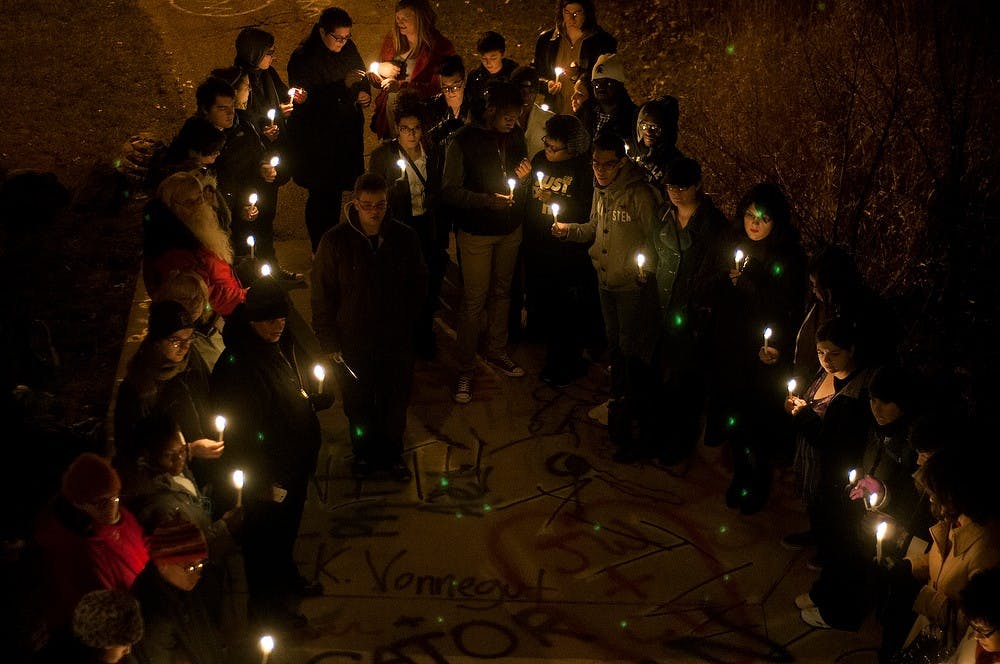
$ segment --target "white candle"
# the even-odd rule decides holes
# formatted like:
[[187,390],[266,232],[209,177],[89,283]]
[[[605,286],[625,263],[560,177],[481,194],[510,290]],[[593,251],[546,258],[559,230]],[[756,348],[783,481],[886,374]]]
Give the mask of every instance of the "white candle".
[[639,275],[640,278],[644,278],[644,266],[646,261],[646,257],[642,252],[636,254],[636,263],[638,267]]
[[558,80],[564,72],[563,68],[559,67],[555,67],[554,70],[555,76],[555,80],[559,81]]
[[249,195],[248,200],[250,206],[252,207],[256,205],[259,199],[258,194],[255,192]]
[[773,333],[771,327],[765,327],[763,334],[764,348],[766,351],[769,347],[769,341]]
[[267,664],[269,657],[275,646],[275,643],[273,637],[269,635],[265,635],[260,638],[259,642],[259,646],[262,653],[262,657],[261,664]]
[[246,239],[246,243],[250,249],[250,258],[254,260],[255,254],[255,237],[252,235],[248,235]]
[[792,378],[787,382],[787,388],[789,396],[794,396],[797,387],[797,383],[796,379]]
[[406,161],[401,158],[397,160],[396,165],[400,168],[401,172],[400,179],[406,179]]
[[553,224],[558,222],[558,215],[560,211],[560,207],[558,203],[553,203],[549,205],[552,213],[554,220]]
[[881,562],[882,558],[882,544],[886,534],[888,526],[887,521],[880,521],[876,527],[876,558],[877,562]]
[[517,182],[514,178],[511,178],[506,181],[510,190],[510,195],[513,200],[515,187]]
[[272,168],[277,168],[277,167],[280,163],[280,158],[276,155],[270,159],[269,163]]
[[232,476],[232,480],[237,492],[236,503],[236,507],[242,507],[242,498],[245,479],[244,471],[238,469],[233,471]]
[[260,273],[262,277],[267,277],[271,275],[272,269],[270,265],[264,262],[260,269]]
[[293,104],[296,92],[296,88],[293,87],[288,90],[289,102],[289,104]]
[[539,185],[540,188],[541,186],[545,176],[543,172],[541,171],[537,171],[535,175]]
[[322,393],[323,389],[323,385],[325,378],[325,370],[321,364],[315,364],[313,368],[313,376],[317,379],[318,383],[318,388],[317,393]]
[[849,485],[855,485],[857,478],[857,470],[853,468],[849,471],[848,475]]
[[275,124],[276,113],[276,109],[272,108],[267,111],[267,117],[269,120],[271,125]]
[[735,267],[737,271],[740,271],[744,258],[744,252],[738,248],[735,253]]
[[227,425],[227,421],[225,417],[221,415],[217,415],[214,421],[215,427],[218,433],[218,442],[223,442],[224,436],[223,437],[224,431]]

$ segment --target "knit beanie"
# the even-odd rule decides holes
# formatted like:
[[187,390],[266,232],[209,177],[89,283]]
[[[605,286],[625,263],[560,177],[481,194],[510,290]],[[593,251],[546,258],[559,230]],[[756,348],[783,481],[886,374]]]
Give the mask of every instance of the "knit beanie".
[[200,561],[208,558],[208,551],[206,539],[200,529],[194,523],[181,519],[157,527],[147,540],[147,546],[150,558],[155,564],[182,564]]
[[887,365],[878,369],[873,375],[868,387],[870,396],[886,403],[895,403],[904,413],[910,410],[914,398],[913,379],[902,368],[892,365]]
[[257,281],[249,289],[246,297],[245,308],[248,320],[252,322],[264,321],[287,317],[289,313],[289,305],[285,290],[278,282],[270,278],[262,278]]
[[96,454],[87,452],[80,455],[71,463],[62,478],[61,492],[64,497],[72,503],[77,505],[88,504],[109,496],[117,496],[121,490],[121,482],[117,472],[106,459]]
[[102,589],[88,593],[81,598],[74,611],[72,622],[72,628],[76,637],[86,646],[99,649],[134,644],[143,637],[143,624],[139,603],[127,591]]
[[590,136],[580,120],[576,116],[565,114],[553,116],[546,121],[545,127],[546,132],[553,136],[566,137],[566,147],[571,156],[575,157],[590,152]]
[[194,328],[194,324],[187,309],[180,303],[170,300],[153,303],[150,308],[148,324],[148,339],[155,341],[166,339],[179,330]]
[[604,78],[612,79],[625,85],[625,75],[622,60],[615,54],[603,54],[597,60],[592,72],[592,82]]

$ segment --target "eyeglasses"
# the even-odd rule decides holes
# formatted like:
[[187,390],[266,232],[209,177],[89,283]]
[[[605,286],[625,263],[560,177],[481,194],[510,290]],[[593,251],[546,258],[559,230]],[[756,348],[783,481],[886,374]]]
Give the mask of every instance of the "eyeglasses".
[[639,130],[651,134],[657,134],[661,133],[662,129],[659,125],[649,122],[641,122],[639,125]]
[[98,508],[104,509],[112,507],[113,505],[117,505],[120,501],[120,497],[116,495],[99,498],[91,502],[90,504]]
[[208,561],[206,558],[195,563],[185,565],[181,565],[181,569],[188,574],[192,574],[201,572]]
[[601,162],[594,160],[592,162],[593,167],[595,171],[607,171],[612,170],[617,167],[621,165],[621,160],[619,159],[609,161]]
[[400,124],[398,128],[400,134],[404,134],[415,135],[422,130],[421,126],[412,127],[401,125]]
[[564,17],[569,17],[567,18],[575,19],[576,17],[585,13],[583,10],[575,11],[571,11],[564,9],[562,13],[563,13]]
[[556,154],[569,149],[565,146],[557,148],[547,137],[543,137],[542,142],[545,150]]
[[669,191],[677,193],[681,193],[689,189],[694,185],[689,185],[683,186],[679,185],[667,184],[665,188]]
[[171,348],[175,349],[188,348],[192,344],[193,338],[193,334],[191,337],[185,338],[177,337],[173,336],[166,339]]
[[355,206],[361,210],[367,212],[383,211],[387,209],[387,202],[383,201],[378,203],[367,203],[356,201],[354,201]]
[[344,44],[352,39],[352,35],[342,36],[337,35],[333,33],[326,33],[331,39],[337,43]]
[[604,89],[611,88],[614,82],[614,80],[610,78],[600,78],[592,81],[592,85],[594,89]]
[[441,88],[442,92],[447,93],[455,93],[463,89],[465,83],[460,83],[452,85],[446,85],[448,86],[442,85]]

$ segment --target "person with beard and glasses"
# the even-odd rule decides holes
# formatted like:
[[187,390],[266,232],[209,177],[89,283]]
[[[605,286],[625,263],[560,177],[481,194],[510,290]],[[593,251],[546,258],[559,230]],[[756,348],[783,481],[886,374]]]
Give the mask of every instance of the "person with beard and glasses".
[[427,292],[417,324],[415,346],[416,354],[425,359],[433,359],[437,354],[437,343],[434,331],[434,314],[448,263],[448,229],[440,224],[437,214],[437,200],[440,190],[440,172],[434,168],[441,158],[436,154],[436,147],[425,140],[425,114],[423,106],[413,93],[399,94],[394,115],[397,122],[397,138],[383,143],[371,153],[369,172],[380,174],[389,184],[389,208],[393,217],[416,231],[429,275]]
[[[413,379],[413,333],[426,297],[427,268],[421,253],[418,233],[388,215],[388,186],[383,176],[371,172],[358,179],[347,221],[327,232],[314,261],[312,284],[313,325],[322,348],[338,371],[338,383],[341,387],[354,456],[353,473],[361,479],[379,470],[388,470],[397,481],[408,482],[413,475],[403,459],[403,438]],[[401,127],[409,126],[403,117]]]
[[[273,147],[282,141],[286,131],[286,120],[293,112],[294,104],[306,102],[309,90],[296,88],[293,96],[289,97],[289,89],[273,66],[276,51],[274,35],[257,27],[246,27],[238,35],[235,42],[236,54],[233,65],[241,69],[249,76],[250,92],[246,110],[248,119],[269,142]],[[269,116],[270,110],[275,110],[273,123]]]
[[636,123],[637,150],[632,156],[635,162],[647,172],[649,181],[658,187],[662,185],[667,166],[672,162],[684,156],[676,146],[678,135],[679,107],[677,99],[671,96],[664,96],[644,103],[639,110]]
[[[628,157],[637,153],[637,139],[635,130],[637,122],[638,109],[626,90],[624,66],[621,56],[613,54],[604,54],[598,58],[591,75],[590,86],[593,91],[592,97],[584,100],[574,112],[592,136],[605,132],[611,133],[624,141]],[[583,83],[578,81],[578,87],[585,89]]]
[[626,158],[624,142],[611,132],[596,136],[591,154],[595,185],[590,217],[586,222],[554,222],[551,226],[552,235],[583,243],[592,243],[588,252],[597,277],[599,297],[607,335],[611,369],[611,396],[606,406],[593,409],[590,416],[599,420],[606,413],[610,441],[616,446],[615,460],[621,462],[638,461],[648,456],[652,415],[647,382],[657,335],[656,279],[657,257],[651,246],[660,203],[658,192],[645,181],[640,170]]
[[132,359],[117,393],[114,412],[115,462],[127,477],[134,472],[141,442],[136,439],[136,425],[144,418],[156,413],[169,413],[178,423],[188,445],[191,456],[199,460],[196,465],[199,482],[202,486],[208,485],[210,493],[224,473],[220,469],[224,446],[211,435],[213,414],[210,410],[209,370],[199,355],[189,352],[195,331],[192,320],[182,304],[171,301],[159,301],[150,306],[148,332]]
[[322,438],[316,411],[332,405],[331,390],[310,394],[305,387],[310,384],[302,369],[305,362],[286,323],[291,311],[286,292],[275,279],[268,277],[257,280],[249,290],[246,301],[229,318],[223,331],[226,348],[213,370],[211,382],[213,404],[227,420],[225,435],[227,468],[244,469],[247,484],[242,496],[246,512],[240,540],[243,547],[251,607],[265,623],[272,621],[279,627],[304,627],[308,621],[293,608],[294,597],[321,595],[322,585],[302,578],[292,556],[307,496],[308,483],[315,471]]
[[204,280],[209,290],[209,304],[213,310],[226,317],[245,299],[246,290],[240,283],[232,268],[233,252],[228,233],[220,226],[217,212],[208,202],[216,200],[214,183],[209,179],[194,173],[185,172],[172,175],[162,182],[155,197],[146,205],[143,215],[143,278],[148,292],[154,297],[167,278],[175,271],[192,270]]
[[350,190],[355,180],[364,170],[364,108],[371,104],[370,85],[365,73],[365,65],[351,36],[353,22],[347,12],[337,7],[324,9],[308,36],[293,53],[288,62],[289,81],[295,87],[309,90],[309,96],[297,104],[288,124],[293,176],[296,183],[308,190],[305,220],[314,254],[324,233],[340,221],[343,192]]
[[[537,39],[532,64],[539,73],[539,91],[546,95],[546,102],[555,113],[568,114],[572,112],[571,101],[575,86],[587,87],[592,69],[601,54],[615,53],[617,49],[617,40],[599,26],[593,0],[557,0],[555,6],[555,27],[541,33]],[[563,70],[562,76],[555,75],[557,66]]]
[[[213,70],[211,77],[203,86],[216,79],[232,86],[234,93],[235,118],[222,128],[226,137],[226,143],[214,166],[219,182],[219,190],[224,196],[231,213],[233,221],[230,233],[236,256],[245,256],[251,253],[257,258],[270,264],[276,277],[289,281],[301,281],[304,275],[286,270],[278,262],[274,245],[274,221],[277,211],[278,188],[289,181],[288,168],[280,166],[279,143],[266,147],[262,133],[250,121],[247,105],[250,93],[249,75],[238,67]],[[254,248],[252,253],[247,241],[251,234],[254,238]],[[250,205],[249,196],[257,194],[257,203]],[[270,163],[276,156],[279,161],[277,167]],[[220,118],[225,125],[226,118]]]
[[523,377],[525,371],[509,357],[507,349],[509,327],[510,289],[521,240],[521,217],[514,208],[515,198],[509,184],[510,180],[525,180],[531,173],[522,131],[516,124],[522,101],[520,95],[510,83],[496,83],[489,88],[487,109],[480,124],[468,125],[456,132],[447,149],[442,185],[442,199],[456,211],[456,231],[463,283],[463,297],[458,326],[457,350],[459,367],[453,399],[456,403],[467,404],[472,400],[472,382],[480,336],[486,321],[486,360],[504,374],[511,377]]
[[375,77],[381,86],[381,90],[376,98],[374,111],[370,126],[379,139],[391,138],[395,123],[391,115],[395,102],[395,97],[401,89],[411,89],[421,100],[427,100],[438,93],[438,67],[443,58],[456,53],[454,46],[436,27],[436,13],[428,0],[400,0],[395,4],[393,29],[385,36],[380,49]]
[[593,348],[602,328],[595,273],[590,263],[587,244],[563,242],[553,237],[550,228],[556,217],[553,213],[558,208],[558,218],[570,223],[589,219],[593,194],[593,175],[590,162],[590,138],[577,118],[571,115],[557,115],[549,118],[544,127],[543,150],[532,157],[531,166],[536,181],[533,199],[527,202],[522,249],[524,255],[526,304],[529,327],[539,328],[547,346],[545,363],[539,377],[542,381],[556,388],[565,387],[586,374],[587,364],[583,356],[584,347]]

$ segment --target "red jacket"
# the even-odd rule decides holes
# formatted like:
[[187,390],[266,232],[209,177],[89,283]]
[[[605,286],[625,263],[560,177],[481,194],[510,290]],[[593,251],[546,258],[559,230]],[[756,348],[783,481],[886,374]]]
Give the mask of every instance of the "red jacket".
[[204,280],[209,290],[209,302],[213,310],[224,316],[231,314],[235,307],[245,300],[247,288],[242,287],[231,266],[209,250],[202,247],[197,249],[179,248],[171,249],[156,257],[144,259],[143,276],[147,290],[151,296],[155,294],[172,271],[193,270]]
[[47,618],[50,629],[57,629],[69,624],[75,606],[84,594],[97,589],[117,589],[128,590],[149,559],[141,528],[134,516],[124,506],[120,510],[121,518],[116,525],[96,525],[81,512],[60,497],[41,516],[36,533],[36,539],[42,551],[45,579],[49,592],[47,596]]
[[[422,48],[415,60],[408,81],[400,81],[400,88],[414,90],[422,100],[427,100],[440,92],[437,69],[444,57],[455,54],[456,50],[450,40],[434,29],[433,34],[434,43],[432,48]],[[392,137],[386,112],[389,94],[383,90],[375,100],[375,109],[371,127],[380,139]],[[384,39],[379,54],[379,62],[386,62],[395,59],[393,35],[389,32]]]

